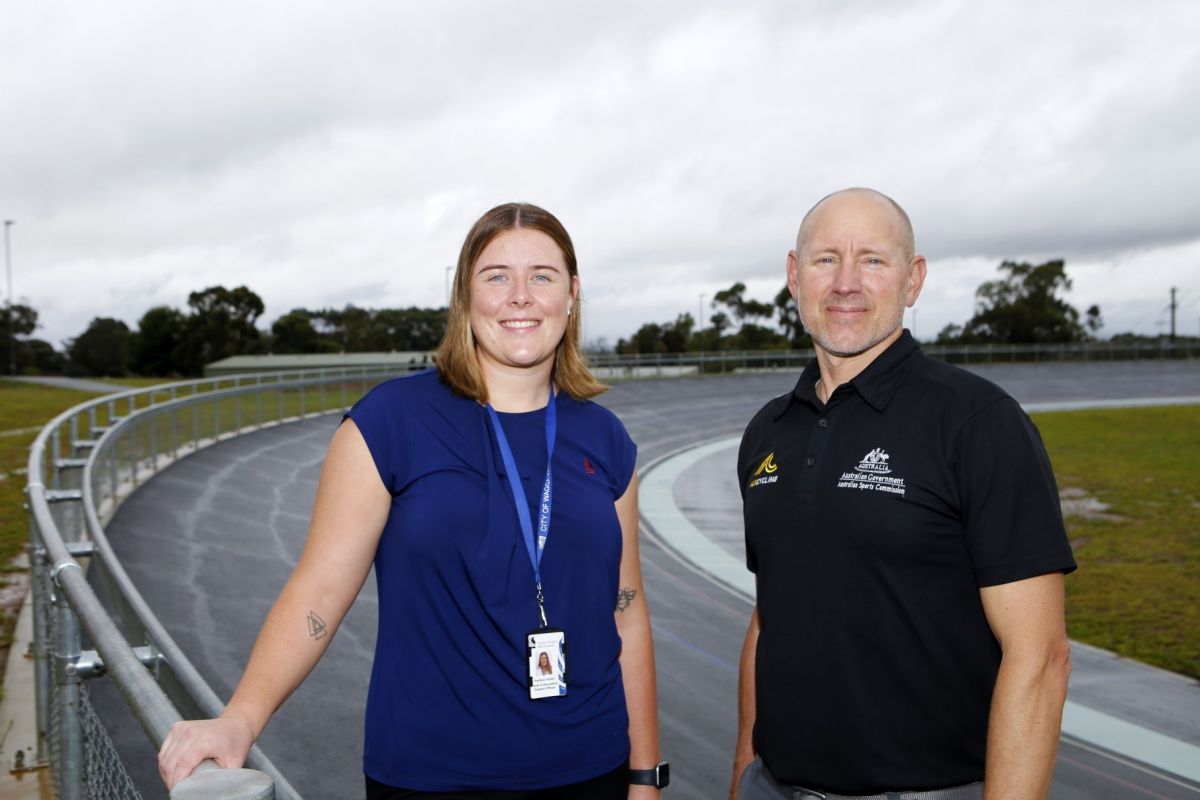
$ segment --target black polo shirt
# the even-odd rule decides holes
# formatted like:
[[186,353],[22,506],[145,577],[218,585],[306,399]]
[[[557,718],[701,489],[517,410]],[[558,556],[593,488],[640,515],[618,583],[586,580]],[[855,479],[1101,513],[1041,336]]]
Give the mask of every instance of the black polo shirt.
[[793,393],[772,400],[749,423],[739,451],[738,473],[743,495],[748,566],[757,576],[761,631],[757,646],[755,748],[774,775],[784,782],[842,794],[937,788],[982,780],[989,706],[1001,654],[984,616],[978,588],[1074,568],[1050,463],[1035,427],[1016,402],[996,385],[968,372],[926,357],[907,332],[823,406],[814,393],[819,372],[815,360],[804,370]]

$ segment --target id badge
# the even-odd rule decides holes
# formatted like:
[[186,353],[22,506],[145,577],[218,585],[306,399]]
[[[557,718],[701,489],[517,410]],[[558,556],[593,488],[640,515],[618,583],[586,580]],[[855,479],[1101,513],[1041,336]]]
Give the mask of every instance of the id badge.
[[567,695],[567,675],[565,633],[561,629],[549,628],[538,628],[526,635],[529,692],[531,701],[551,697]]

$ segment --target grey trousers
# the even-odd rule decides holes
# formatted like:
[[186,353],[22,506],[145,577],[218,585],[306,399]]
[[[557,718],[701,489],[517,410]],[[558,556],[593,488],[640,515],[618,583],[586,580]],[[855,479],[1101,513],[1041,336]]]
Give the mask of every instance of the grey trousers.
[[738,800],[841,800],[983,800],[983,782],[948,788],[925,791],[897,791],[870,795],[852,796],[823,793],[781,783],[775,779],[759,758],[754,759],[738,780]]

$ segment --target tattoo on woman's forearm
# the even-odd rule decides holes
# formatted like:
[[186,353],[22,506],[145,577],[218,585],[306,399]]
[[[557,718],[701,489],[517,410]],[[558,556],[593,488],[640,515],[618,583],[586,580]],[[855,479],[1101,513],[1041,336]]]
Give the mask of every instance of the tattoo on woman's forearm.
[[324,620],[313,611],[309,611],[307,619],[309,635],[315,640],[319,640],[325,637],[327,630],[327,626]]
[[619,590],[615,608],[616,612],[622,612],[628,608],[636,597],[637,591],[631,587],[624,587]]

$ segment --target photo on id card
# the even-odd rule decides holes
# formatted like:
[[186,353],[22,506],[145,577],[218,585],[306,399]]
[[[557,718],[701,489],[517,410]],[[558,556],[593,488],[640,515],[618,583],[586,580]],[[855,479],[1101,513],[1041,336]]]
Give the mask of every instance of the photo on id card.
[[530,632],[526,637],[528,669],[528,680],[530,700],[567,695],[566,649],[564,632],[558,629],[546,628]]

